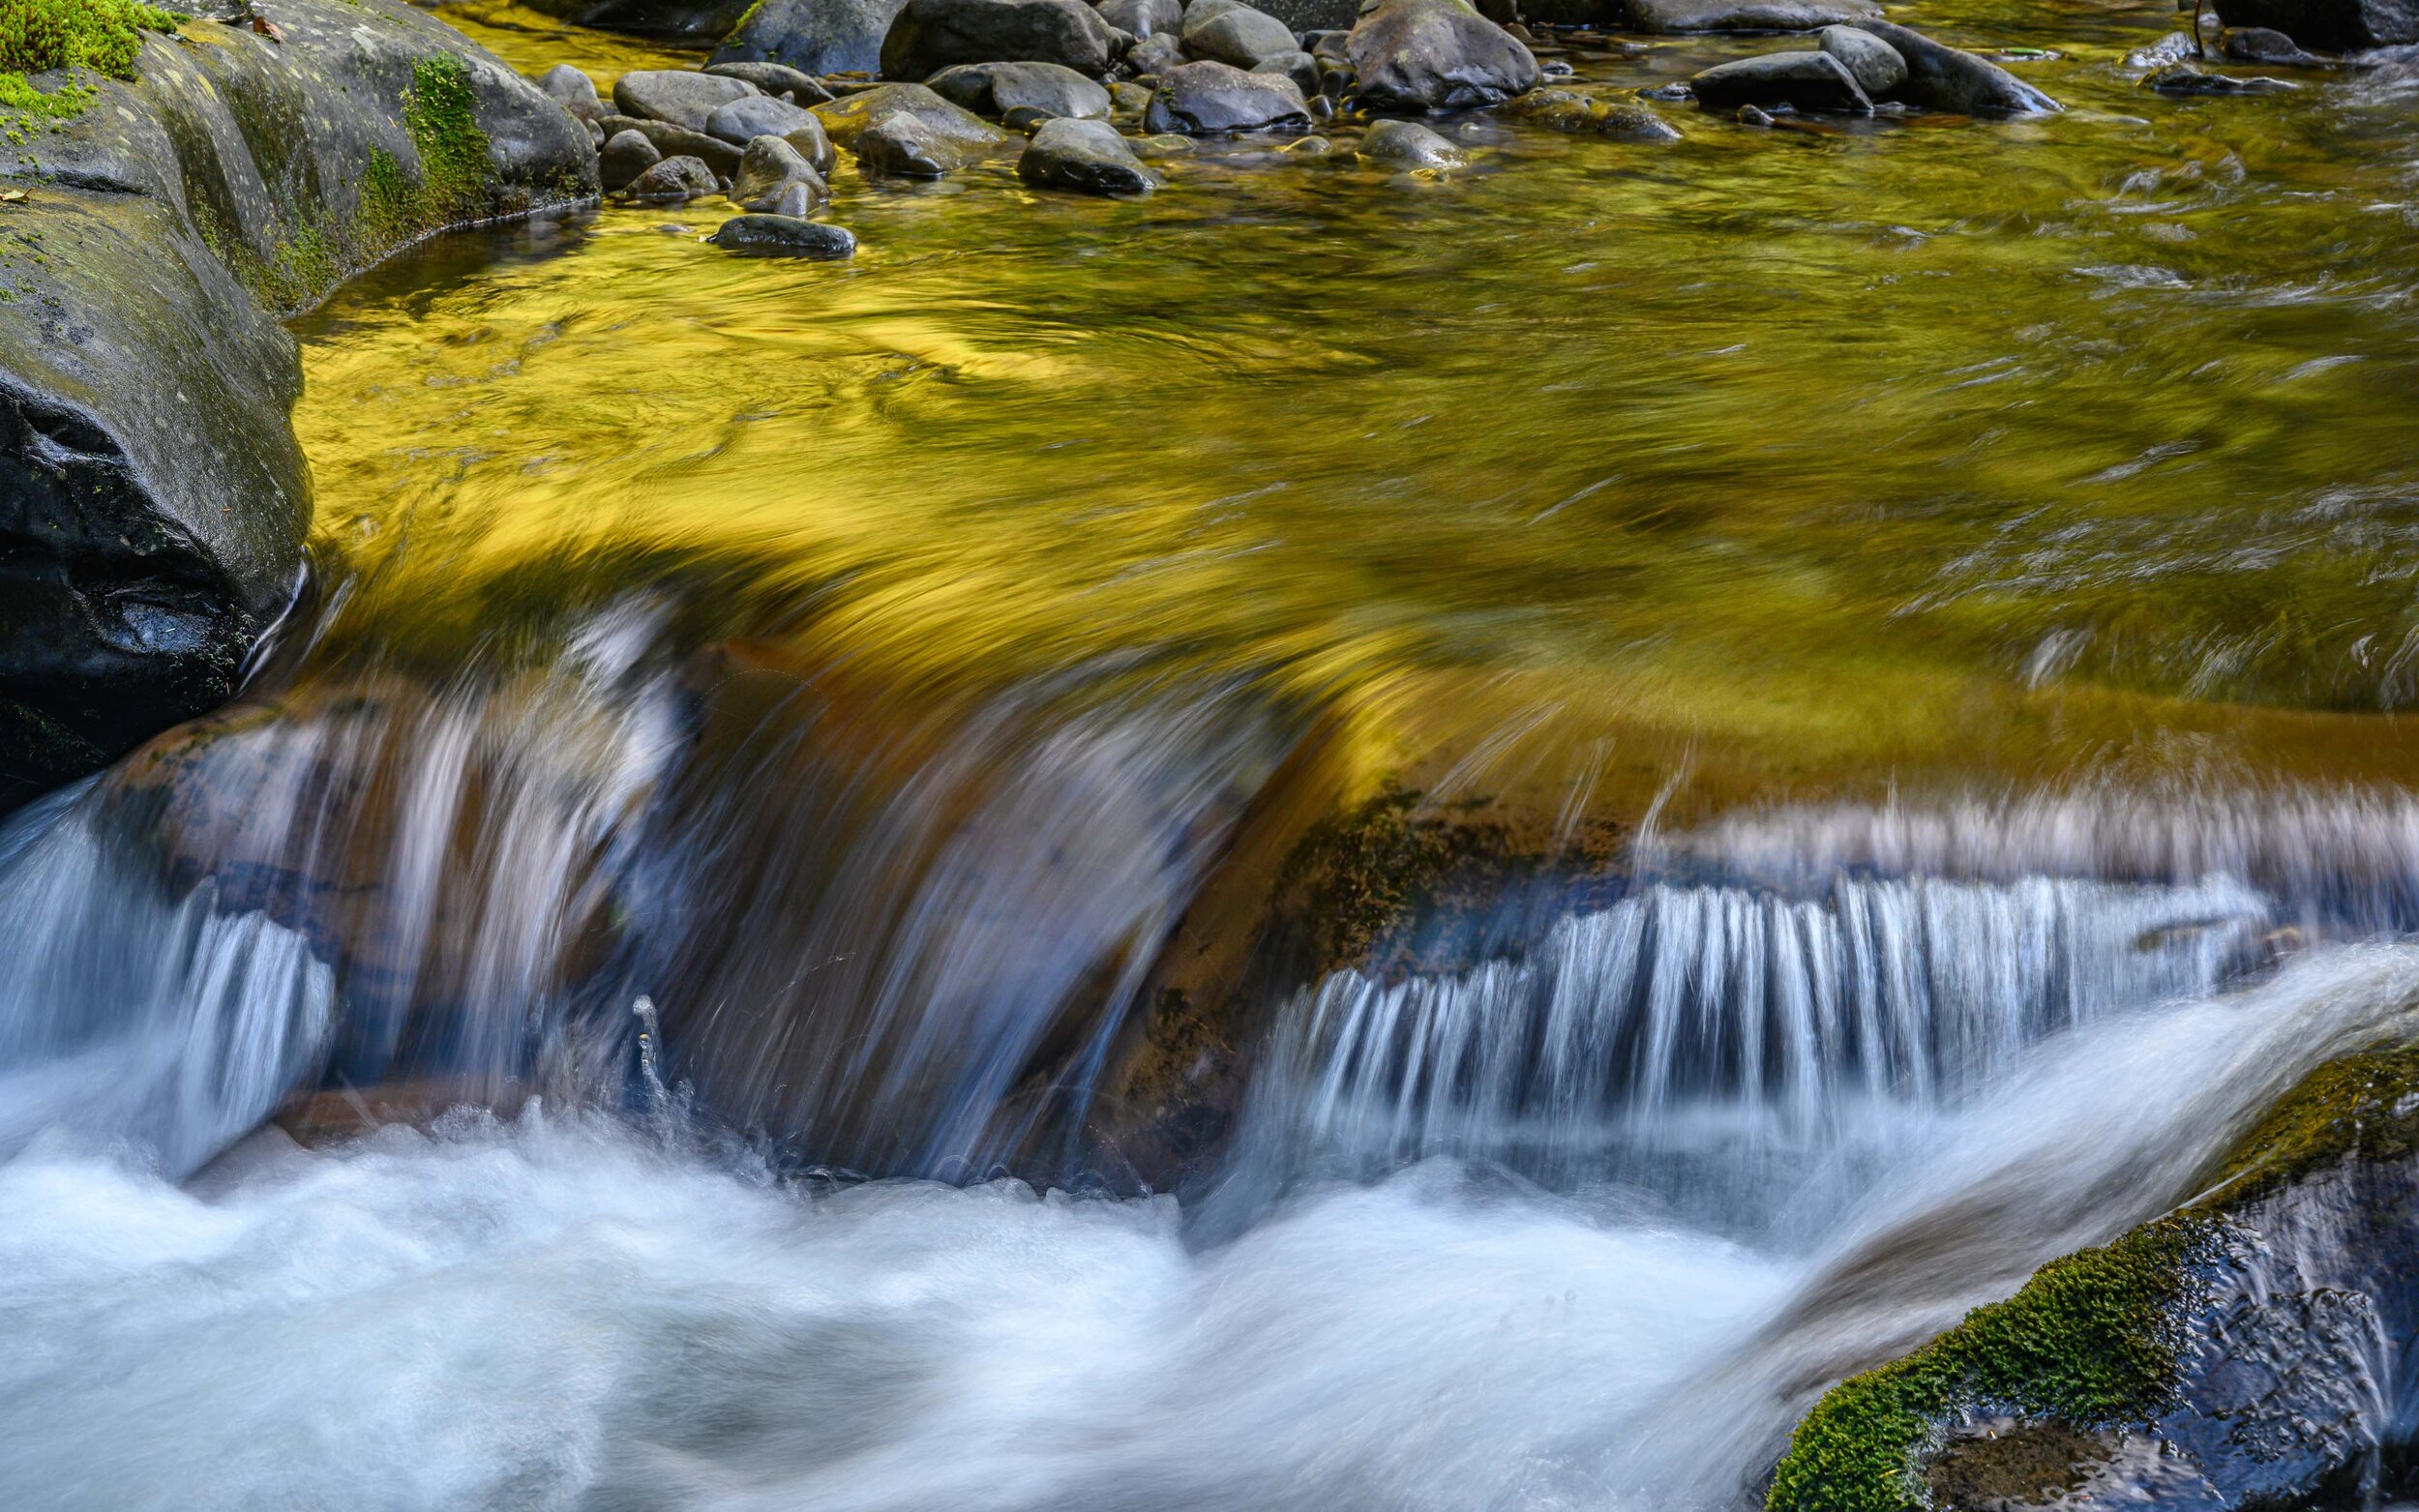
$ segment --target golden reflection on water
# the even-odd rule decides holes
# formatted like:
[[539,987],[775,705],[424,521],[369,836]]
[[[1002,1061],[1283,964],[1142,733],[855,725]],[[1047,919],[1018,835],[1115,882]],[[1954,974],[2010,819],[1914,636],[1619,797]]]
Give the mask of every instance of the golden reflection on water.
[[[1260,674],[1370,716],[1371,761],[1419,768],[1528,719],[1530,743],[1628,741],[1631,803],[1679,761],[1754,786],[1851,786],[1932,774],[2037,776],[2174,753],[2348,777],[2403,768],[2398,709],[2419,698],[2418,565],[2419,157],[2399,128],[2407,86],[2321,80],[2291,98],[2171,102],[2137,90],[2118,60],[2173,23],[2165,7],[1991,10],[1934,4],[1901,17],[1960,41],[2056,45],[2066,58],[2022,69],[2073,108],[2038,122],[1886,124],[1835,136],[1754,131],[1665,106],[1689,139],[1664,149],[1462,125],[1481,164],[1443,183],[1234,148],[1169,164],[1170,190],[1140,205],[1034,194],[1002,160],[924,189],[868,185],[843,164],[830,216],[863,242],[845,266],[736,260],[697,243],[729,207],[608,211],[568,223],[452,238],[366,279],[303,324],[310,389],[300,411],[329,548],[368,568],[341,638],[396,649],[482,599],[481,582],[705,580],[727,635],[778,636],[800,602],[867,667],[903,679],[1001,680],[1114,654]],[[604,74],[663,60],[645,45],[480,26],[474,34],[531,74],[564,57]],[[1637,60],[1574,55],[1586,80],[1638,85],[1772,43],[1663,41]]]

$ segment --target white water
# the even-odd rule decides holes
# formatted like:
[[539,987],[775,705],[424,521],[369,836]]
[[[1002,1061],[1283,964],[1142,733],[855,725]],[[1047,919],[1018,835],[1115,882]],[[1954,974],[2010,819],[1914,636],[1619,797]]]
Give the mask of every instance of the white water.
[[2404,1029],[2419,982],[2419,949],[2328,951],[2251,994],[2129,1015],[2043,1044],[2030,1069],[1929,1124],[1931,1139],[1804,1244],[1754,1252],[1685,1226],[1620,1189],[1560,1197],[1444,1163],[1301,1196],[1230,1243],[1191,1253],[1172,1201],[1065,1201],[1020,1187],[883,1183],[819,1195],[588,1116],[459,1123],[431,1136],[390,1129],[354,1147],[307,1153],[264,1135],[183,1190],[128,1162],[45,1139],[0,1171],[0,1486],[19,1508],[1669,1508],[1732,1505],[1813,1388],[2008,1290],[2041,1260],[2107,1235],[2188,1194],[2209,1154],[2310,1064]]

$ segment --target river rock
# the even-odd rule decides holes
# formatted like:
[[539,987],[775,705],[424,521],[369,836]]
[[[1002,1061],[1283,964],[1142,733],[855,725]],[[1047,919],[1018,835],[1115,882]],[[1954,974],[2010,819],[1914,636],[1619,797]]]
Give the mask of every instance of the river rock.
[[1346,48],[1362,104],[1375,110],[1416,112],[1494,105],[1538,87],[1539,67],[1528,48],[1461,0],[1377,0],[1353,30]]
[[2308,52],[2283,32],[2261,27],[2228,29],[2223,35],[2221,48],[2226,58],[2236,62],[2298,68],[2325,68],[2331,66],[2330,60]]
[[1852,24],[1882,17],[1883,8],[1872,0],[1628,0],[1629,28],[1652,34],[1683,34],[1716,32],[1805,32],[1837,24]]
[[746,207],[774,195],[781,186],[796,180],[821,186],[824,183],[821,170],[790,142],[780,137],[762,136],[747,145],[737,171],[732,177],[729,197]]
[[680,203],[717,193],[719,184],[714,172],[699,158],[683,155],[667,158],[648,168],[625,188],[621,196],[632,202],[652,204]]
[[1198,61],[1176,67],[1162,75],[1144,122],[1148,132],[1206,134],[1307,127],[1311,119],[1307,103],[1294,81],[1281,75],[1252,74],[1216,61]]
[[1629,101],[1612,101],[1557,88],[1540,89],[1497,108],[1498,117],[1569,134],[1592,134],[1615,140],[1641,142],[1669,142],[1682,140],[1682,133],[1652,109]]
[[1385,166],[1407,169],[1448,169],[1465,166],[1469,159],[1455,144],[1428,128],[1404,120],[1381,120],[1371,125],[1357,150],[1362,160]]
[[1004,133],[920,84],[893,83],[851,95],[814,110],[832,140],[845,149],[853,147],[862,132],[880,118],[904,113],[914,117],[935,136],[976,154],[997,150],[1011,139]]
[[1204,18],[1188,12],[1180,36],[1188,56],[1221,61],[1248,70],[1269,58],[1299,51],[1296,34],[1282,22],[1249,6],[1239,5],[1224,9]]
[[922,80],[946,68],[962,64],[1020,61],[1054,63],[1093,78],[1105,74],[1120,53],[1120,35],[1083,0],[910,0],[892,24],[881,49],[881,74],[888,79]]
[[1138,78],[1158,76],[1182,64],[1186,59],[1180,42],[1176,37],[1162,33],[1142,39],[1126,53],[1125,66]]
[[680,70],[642,70],[623,74],[613,85],[613,100],[618,111],[626,116],[668,123],[695,132],[704,132],[715,110],[737,100],[761,95],[754,85],[745,80]]
[[926,84],[938,95],[976,114],[999,118],[1020,109],[1036,112],[1040,118],[1108,119],[1114,109],[1111,94],[1102,85],[1060,66],[1046,63],[1011,62],[962,65],[937,73]]
[[1872,103],[1842,62],[1828,51],[1791,51],[1739,59],[1704,71],[1688,80],[1692,91],[1705,107],[1725,111],[1747,105],[1766,107],[1786,104],[1802,111],[1867,115],[1872,113]]
[[1281,75],[1291,79],[1307,100],[1321,92],[1322,76],[1321,65],[1306,52],[1296,51],[1264,60],[1250,72]]
[[537,80],[539,89],[584,122],[600,120],[604,113],[603,104],[592,80],[576,67],[566,64],[553,67]]
[[649,141],[662,157],[688,156],[701,160],[719,176],[727,177],[736,171],[742,149],[712,135],[661,121],[623,116],[609,116],[602,124],[609,133],[636,132]]
[[403,245],[441,227],[575,202],[597,193],[596,154],[583,128],[562,105],[441,21],[395,0],[278,0],[279,40],[204,17],[184,23],[181,37],[143,34],[129,80],[85,74],[85,108],[14,141],[0,169],[23,197],[1,210],[8,231],[44,250],[0,268],[0,808],[104,764],[158,730],[205,711],[228,696],[256,638],[290,601],[300,581],[313,501],[310,470],[289,424],[303,379],[295,341],[278,321]]
[[1870,33],[1849,26],[1829,26],[1818,35],[1819,49],[1838,60],[1868,98],[1882,98],[1902,85],[1909,74],[1905,60],[1886,43]]
[[1180,34],[1184,18],[1184,12],[1180,0],[1103,0],[1096,8],[1103,18],[1114,28],[1124,31],[1138,40],[1157,35]]
[[711,57],[712,65],[771,61],[816,75],[880,72],[882,43],[906,0],[761,0]]
[[2000,115],[2055,112],[2063,107],[2045,93],[1986,60],[1938,43],[1905,27],[1879,20],[1866,20],[1854,24],[1888,44],[1907,65],[1908,78],[1895,92],[1896,98],[1930,110],[1968,115]]
[[709,239],[713,245],[743,255],[838,261],[854,255],[857,239],[845,228],[786,214],[753,214],[734,217],[724,222]]
[[821,124],[809,110],[781,99],[756,94],[719,107],[707,117],[704,133],[724,142],[743,147],[760,136],[785,136],[803,130],[821,134]]
[[609,138],[600,151],[599,169],[601,188],[609,193],[618,192],[662,160],[663,154],[642,133],[634,130],[625,130]]
[[2304,47],[2338,53],[2419,42],[2419,0],[2219,0],[2216,8],[2228,27],[2270,29],[2282,33]]
[[861,169],[871,177],[937,178],[969,164],[972,156],[925,126],[916,116],[900,111],[881,118],[859,133],[853,146]]
[[1018,162],[1018,176],[1034,187],[1103,195],[1138,195],[1151,193],[1162,185],[1160,179],[1142,163],[1113,126],[1096,119],[1057,118],[1042,123]]
[[2204,72],[2188,65],[2173,65],[2155,72],[2141,82],[2144,86],[2160,93],[2176,96],[2241,96],[2289,92],[2299,87],[2291,82],[2267,76],[2234,76]]
[[810,106],[827,102],[834,97],[821,80],[795,68],[773,61],[709,63],[703,72],[712,74],[744,80],[769,96],[789,99],[799,105]]

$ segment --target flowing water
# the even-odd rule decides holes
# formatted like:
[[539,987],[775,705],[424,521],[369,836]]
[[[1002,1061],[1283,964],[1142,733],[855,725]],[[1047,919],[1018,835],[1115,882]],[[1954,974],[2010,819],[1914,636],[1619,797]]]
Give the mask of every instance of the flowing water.
[[[696,245],[723,210],[606,211],[438,241],[369,276],[299,324],[310,389],[296,419],[319,480],[315,580],[235,706],[0,824],[0,1501],[25,1507],[1737,1507],[1818,1391],[2196,1191],[2230,1138],[2309,1066],[2412,1031],[2419,969],[2419,798],[2406,714],[2417,699],[2419,63],[2390,58],[2267,99],[2165,101],[2120,61],[2172,24],[2162,8],[1929,2],[1893,13],[1959,43],[2057,48],[2022,70],[2073,107],[2046,119],[1761,132],[1681,113],[1686,142],[1658,149],[1456,123],[1480,163],[1441,181],[1234,145],[1180,162],[1148,204],[1038,197],[998,163],[913,190],[840,180],[834,213],[865,245],[846,266],[741,262]],[[1318,961],[1262,932],[1296,841],[1397,779],[1418,823],[1493,823],[1523,864]],[[1223,1057],[1247,1083],[1164,1171],[1125,1140],[1156,1051],[1181,1073]],[[518,66],[648,67],[664,54],[475,2],[449,13]],[[1721,40],[1564,51],[1585,84],[1645,85],[1764,44]],[[1217,998],[1237,1044],[1180,1035]]]

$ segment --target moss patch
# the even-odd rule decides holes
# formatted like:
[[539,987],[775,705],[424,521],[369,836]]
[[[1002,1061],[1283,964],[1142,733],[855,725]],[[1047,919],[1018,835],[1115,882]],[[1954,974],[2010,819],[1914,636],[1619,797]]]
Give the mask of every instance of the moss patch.
[[2400,1161],[2419,1150],[2419,1049],[2394,1049],[2346,1057],[2321,1065],[2269,1110],[2230,1152],[2221,1171],[2221,1187],[2197,1205],[2240,1206],[2302,1175],[2348,1158]]
[[[171,30],[178,22],[176,15],[132,0],[0,0],[0,110],[15,117],[58,122],[77,117],[95,96],[91,87],[72,82],[46,94],[34,88],[26,74],[81,69],[123,79],[133,78],[143,29]],[[22,124],[12,124],[11,139],[21,140]]]
[[404,99],[403,124],[420,157],[422,204],[420,221],[433,224],[475,218],[484,212],[489,200],[490,139],[477,122],[476,100],[465,64],[448,53],[417,60]]
[[1278,878],[1279,892],[1302,895],[1314,968],[1320,973],[1364,964],[1385,934],[1438,898],[1455,875],[1473,867],[1492,874],[1500,871],[1509,849],[1508,829],[1501,823],[1474,818],[1484,800],[1466,800],[1434,812],[1421,812],[1419,794],[1389,783],[1379,794],[1357,807],[1314,824],[1285,862]]

